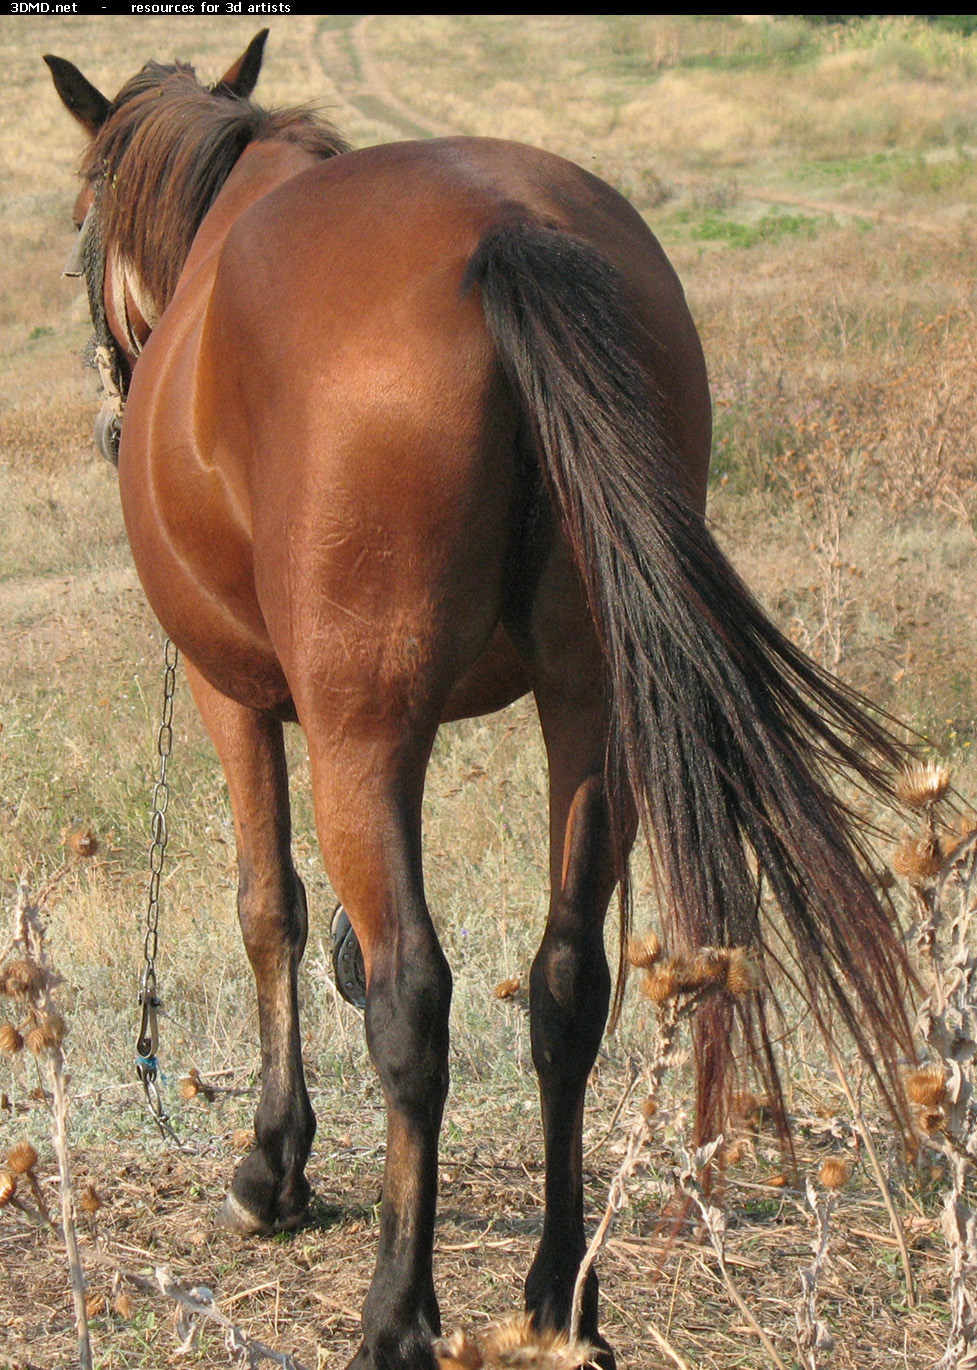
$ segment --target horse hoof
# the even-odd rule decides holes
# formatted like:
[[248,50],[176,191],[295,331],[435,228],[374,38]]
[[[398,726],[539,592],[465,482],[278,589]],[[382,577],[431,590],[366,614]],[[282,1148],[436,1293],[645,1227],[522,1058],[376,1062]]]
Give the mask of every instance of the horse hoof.
[[276,1233],[292,1231],[299,1227],[305,1218],[308,1208],[306,1207],[296,1211],[292,1214],[276,1219],[272,1230]]
[[216,1215],[215,1226],[222,1230],[244,1237],[269,1235],[275,1230],[274,1226],[247,1209],[234,1194],[230,1193],[226,1197]]
[[307,1211],[307,1205],[293,1212],[270,1221],[263,1219],[246,1207],[233,1193],[228,1193],[215,1218],[215,1226],[219,1229],[244,1237],[265,1236],[292,1230],[300,1225]]
[[605,1339],[598,1335],[593,1344],[595,1348],[594,1353],[588,1363],[596,1367],[600,1370],[616,1370],[617,1362],[613,1350]]
[[333,967],[336,986],[344,999],[358,1009],[364,1010],[366,1002],[366,982],[364,962],[360,946],[347,914],[340,903],[335,907],[331,926]]

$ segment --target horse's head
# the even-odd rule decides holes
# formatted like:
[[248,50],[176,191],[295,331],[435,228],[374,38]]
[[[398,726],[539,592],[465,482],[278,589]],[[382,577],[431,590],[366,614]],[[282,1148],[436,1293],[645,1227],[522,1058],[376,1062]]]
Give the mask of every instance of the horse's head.
[[[209,89],[200,84],[189,66],[148,63],[110,101],[71,62],[53,55],[44,56],[61,101],[90,138],[80,169],[84,182],[72,214],[79,236],[64,273],[85,277],[95,332],[94,357],[106,396],[94,431],[98,449],[116,463],[124,400],[134,364],[173,291],[195,231],[226,175],[228,158],[237,156],[248,137],[226,138],[227,156],[203,164],[186,138],[189,126],[207,123],[228,127],[228,108],[245,106],[258,79],[268,29],[260,31],[221,79]],[[235,121],[246,129],[254,120],[247,112]]]

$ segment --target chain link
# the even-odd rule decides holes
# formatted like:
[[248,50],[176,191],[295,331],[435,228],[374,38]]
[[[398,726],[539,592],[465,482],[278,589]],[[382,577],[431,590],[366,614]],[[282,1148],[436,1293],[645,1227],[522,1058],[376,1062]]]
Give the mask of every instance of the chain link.
[[155,962],[158,949],[158,932],[161,876],[168,837],[166,814],[169,794],[166,772],[173,741],[172,718],[179,655],[177,647],[167,638],[164,650],[163,706],[161,720],[157,735],[157,769],[152,795],[149,892],[145,921],[144,963],[139,998],[141,1020],[136,1045],[137,1073],[143,1085],[151,1112],[163,1135],[181,1146],[165,1112],[158,1082],[159,1072],[157,1059],[159,998],[158,994]]
[[151,840],[149,859],[150,872],[144,949],[147,972],[154,973],[158,944],[160,882],[168,836],[166,814],[168,806],[169,794],[166,772],[173,739],[172,723],[178,648],[167,638],[164,650],[163,707],[157,737],[157,776],[152,793]]

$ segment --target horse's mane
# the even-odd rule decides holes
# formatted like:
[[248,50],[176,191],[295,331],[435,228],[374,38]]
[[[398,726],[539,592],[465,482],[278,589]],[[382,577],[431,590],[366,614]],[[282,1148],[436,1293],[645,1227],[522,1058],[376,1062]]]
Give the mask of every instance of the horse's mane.
[[219,85],[213,92],[199,83],[192,68],[182,63],[168,66],[150,62],[123,87],[89,148],[81,173],[95,183],[101,241],[114,243],[137,270],[142,284],[160,311],[169,302],[198,227],[245,147],[252,142],[276,139],[297,144],[313,156],[325,159],[349,149],[334,127],[309,107],[269,111]]

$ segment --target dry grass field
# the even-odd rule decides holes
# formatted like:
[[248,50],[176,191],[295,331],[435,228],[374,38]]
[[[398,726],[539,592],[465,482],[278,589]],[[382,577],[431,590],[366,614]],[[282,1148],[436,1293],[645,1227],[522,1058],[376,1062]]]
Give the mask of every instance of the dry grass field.
[[[977,41],[904,19],[869,20],[846,31],[789,18],[748,23],[736,16],[371,16],[290,17],[273,23],[258,96],[266,105],[321,99],[354,143],[459,132],[519,138],[571,157],[617,184],[645,213],[680,273],[703,337],[713,383],[716,433],[710,519],[747,580],[799,644],[920,732],[952,766],[963,809],[977,799],[972,610],[977,571],[975,296],[977,157]],[[316,914],[303,979],[307,1067],[320,1128],[309,1172],[317,1194],[309,1223],[296,1233],[248,1246],[210,1227],[255,1105],[258,1058],[250,978],[235,924],[233,836],[222,778],[184,687],[179,686],[160,962],[166,1100],[187,1152],[163,1149],[131,1077],[151,783],[163,646],[130,564],[112,471],[92,450],[96,379],[79,358],[90,331],[79,283],[61,281],[80,143],[39,58],[49,50],[69,58],[110,95],[142,60],[183,58],[214,80],[262,21],[237,18],[0,20],[0,185],[4,251],[0,320],[0,950],[6,943],[7,898],[22,875],[36,891],[57,874],[45,911],[66,1016],[75,1192],[94,1185],[103,1206],[82,1216],[95,1363],[102,1370],[171,1365],[178,1346],[167,1301],[120,1278],[166,1264],[185,1285],[208,1285],[237,1324],[307,1367],[343,1367],[352,1353],[375,1246],[384,1127],[358,1015],[339,1000],[326,967],[331,894],[316,850],[301,737],[292,738],[297,859]],[[539,1125],[523,996],[495,997],[498,982],[527,974],[545,908],[545,768],[532,706],[524,701],[501,715],[442,730],[429,780],[425,814],[428,893],[455,976],[452,1058],[436,1268],[446,1327],[474,1327],[516,1310],[542,1215]],[[931,1367],[942,1356],[952,1313],[941,1217],[951,1166],[934,1138],[910,1165],[866,1084],[862,1103],[906,1228],[917,1295],[910,1308],[896,1243],[848,1101],[811,1027],[787,1000],[780,1053],[797,1135],[797,1167],[786,1167],[773,1134],[748,1100],[722,1192],[728,1276],[788,1367]],[[661,1230],[691,1128],[689,1074],[678,1062],[666,1077],[652,1140],[599,1262],[606,1332],[624,1366],[756,1367],[774,1364],[724,1282],[713,1247],[696,1224]],[[77,1364],[70,1292],[58,1243],[9,1206],[0,1210],[0,1366],[54,1369]],[[588,1216],[600,1217],[641,1092],[617,1111],[651,1044],[651,1013],[636,994],[598,1062],[587,1123]],[[853,1163],[834,1212],[817,1307],[836,1345],[800,1351],[795,1337],[801,1278],[816,1234],[803,1183],[832,1154]],[[0,1058],[0,1152],[26,1138],[38,1149],[41,1189],[53,1196],[56,1179],[43,1081],[26,1052]],[[204,1329],[184,1365],[227,1364],[221,1334]],[[67,835],[91,826],[99,852],[63,867]],[[194,1069],[209,1087],[183,1099],[177,1081]],[[638,924],[655,923],[641,867]]]

